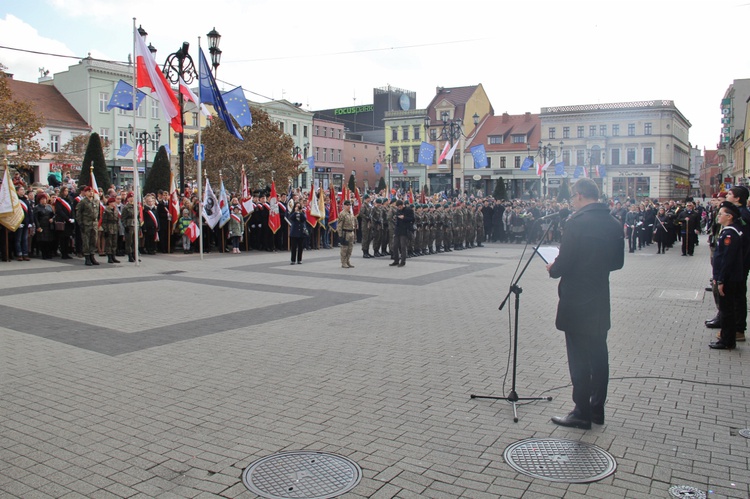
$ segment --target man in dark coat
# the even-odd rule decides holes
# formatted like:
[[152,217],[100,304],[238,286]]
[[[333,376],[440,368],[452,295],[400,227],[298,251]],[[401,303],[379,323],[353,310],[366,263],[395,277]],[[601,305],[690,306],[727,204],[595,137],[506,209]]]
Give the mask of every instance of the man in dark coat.
[[561,278],[558,288],[559,301],[555,326],[565,333],[569,367],[573,389],[574,410],[566,416],[552,418],[553,423],[563,426],[589,429],[592,423],[603,424],[609,374],[607,336],[610,325],[610,304],[609,275],[611,271],[622,268],[624,261],[624,244],[622,227],[619,221],[612,217],[607,206],[598,202],[599,189],[591,179],[583,178],[574,183],[572,204],[576,212],[568,219],[562,238],[559,255],[553,263],[547,266],[551,278]]
[[682,256],[693,256],[694,252],[694,247],[698,240],[698,235],[700,232],[700,214],[694,210],[694,202],[690,201],[686,205],[686,209],[679,212],[677,216],[677,220],[680,226],[680,230],[682,237]]
[[396,219],[394,236],[393,261],[389,266],[396,266],[401,267],[405,266],[407,253],[408,241],[408,233],[411,228],[415,218],[413,210],[409,207],[405,205],[401,199],[396,202]]

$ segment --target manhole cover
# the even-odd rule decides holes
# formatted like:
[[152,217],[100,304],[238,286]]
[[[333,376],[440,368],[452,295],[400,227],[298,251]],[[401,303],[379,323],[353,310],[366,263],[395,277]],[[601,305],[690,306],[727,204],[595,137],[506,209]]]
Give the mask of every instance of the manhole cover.
[[750,428],[745,428],[747,429],[743,429],[739,430],[738,434],[746,438],[750,438]]
[[504,459],[515,470],[526,475],[555,482],[576,483],[586,483],[598,481],[614,473],[616,466],[616,462],[611,454],[593,445],[573,440],[555,439],[526,439],[509,445],[504,452]]
[[672,498],[685,498],[706,499],[706,494],[701,490],[691,486],[681,485],[677,485],[669,488],[668,492]]
[[345,457],[328,453],[308,451],[296,451],[276,454],[259,459],[244,470],[242,477],[243,482],[250,491],[262,497],[272,499],[326,499],[336,497],[353,489],[360,481],[362,474],[361,468],[357,464]]

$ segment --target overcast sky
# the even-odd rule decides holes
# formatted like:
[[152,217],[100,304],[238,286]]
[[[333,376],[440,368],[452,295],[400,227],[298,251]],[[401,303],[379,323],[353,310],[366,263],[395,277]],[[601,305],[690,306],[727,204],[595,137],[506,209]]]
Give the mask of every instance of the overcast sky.
[[[192,55],[197,56],[198,36],[206,52],[206,35],[214,26],[221,35],[222,62],[218,72],[220,84],[227,90],[241,84],[249,98],[258,101],[285,98],[311,110],[372,103],[372,88],[390,85],[417,92],[417,107],[427,106],[438,86],[461,86],[482,83],[497,114],[535,112],[547,106],[666,99],[672,100],[691,123],[690,140],[695,147],[715,148],[720,134],[720,100],[733,79],[750,78],[750,60],[745,53],[750,0],[674,0],[523,1],[487,0],[462,1],[380,0],[180,0],[4,0],[0,6],[0,46],[75,56],[125,61],[132,50],[132,18],[148,32],[160,63],[184,41],[190,42]],[[57,73],[78,62],[74,59],[36,55],[0,48],[0,60],[18,80],[37,81],[40,66]]]

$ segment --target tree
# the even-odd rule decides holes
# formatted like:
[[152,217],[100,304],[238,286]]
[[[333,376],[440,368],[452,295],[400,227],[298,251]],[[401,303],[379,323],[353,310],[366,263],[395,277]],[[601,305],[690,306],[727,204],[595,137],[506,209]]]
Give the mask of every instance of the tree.
[[497,200],[507,200],[507,195],[505,183],[501,176],[497,181],[493,194],[493,198]]
[[[387,186],[383,176],[381,176],[377,187],[377,192],[381,192],[387,190]],[[390,192],[385,195],[389,196]]]
[[[271,184],[272,176],[276,181],[277,188],[285,191],[289,183],[306,169],[307,165],[292,156],[293,139],[281,131],[277,124],[273,123],[266,112],[257,108],[252,108],[253,126],[238,128],[244,140],[240,141],[226,130],[225,124],[220,119],[212,119],[201,133],[201,141],[205,146],[205,159],[202,163],[203,174],[207,175],[212,185],[218,185],[220,173],[223,178],[227,191],[238,192],[241,187],[241,169],[244,164],[248,179],[248,185],[252,190],[265,188]],[[186,175],[195,177],[197,173],[197,164],[191,155],[186,155]],[[186,148],[192,152],[196,139]]]
[[90,169],[93,162],[93,170],[97,185],[106,192],[111,183],[111,176],[107,168],[100,136],[95,132],[90,135],[87,147],[81,165],[81,173],[78,180],[79,190],[84,186],[91,185]]
[[355,190],[356,185],[355,180],[354,173],[351,173],[349,177],[348,184],[348,188],[350,192],[354,192]]
[[13,99],[12,92],[8,83],[8,77],[5,72],[6,67],[0,63],[0,145],[7,153],[9,163],[13,165],[20,170],[32,171],[33,167],[31,163],[38,161],[43,157],[45,151],[34,138],[41,130],[44,124],[43,116],[35,111],[32,103]]
[[142,192],[144,195],[148,193],[156,193],[160,190],[166,191],[170,191],[171,167],[165,147],[161,146],[158,151],[147,178],[145,180]]
[[570,199],[570,195],[569,178],[565,177],[562,182],[562,184],[559,190],[557,198],[557,202],[566,202]]

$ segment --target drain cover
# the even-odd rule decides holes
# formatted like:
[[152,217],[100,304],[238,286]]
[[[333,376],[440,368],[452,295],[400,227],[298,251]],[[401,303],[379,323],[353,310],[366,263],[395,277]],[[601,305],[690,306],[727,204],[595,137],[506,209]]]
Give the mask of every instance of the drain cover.
[[509,445],[504,452],[504,459],[515,470],[526,475],[555,482],[576,483],[586,483],[598,481],[614,473],[616,466],[616,462],[611,454],[593,445],[573,440],[555,439],[526,439]]
[[336,497],[353,489],[360,481],[362,474],[361,468],[357,464],[345,457],[328,453],[308,451],[296,451],[276,454],[259,459],[244,470],[242,477],[243,482],[250,491],[264,498],[273,499],[326,499]]
[[681,485],[677,485],[669,488],[668,492],[672,498],[685,498],[706,499],[706,495],[703,491],[691,486]]
[[747,429],[743,429],[739,430],[738,434],[746,438],[750,438],[750,428],[745,428]]

